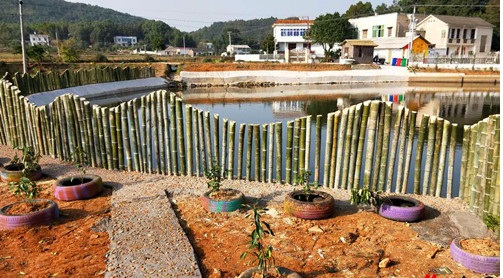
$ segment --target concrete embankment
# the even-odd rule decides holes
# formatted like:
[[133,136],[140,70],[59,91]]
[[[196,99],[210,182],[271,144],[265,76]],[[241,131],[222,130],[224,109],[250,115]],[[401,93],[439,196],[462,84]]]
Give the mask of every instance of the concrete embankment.
[[365,83],[415,83],[419,82],[434,83],[452,83],[456,84],[471,83],[481,83],[494,84],[499,83],[499,74],[489,75],[467,75],[463,73],[417,73],[409,71],[407,68],[403,67],[382,66],[380,69],[337,71],[243,71],[190,72],[183,71],[180,75],[181,81],[189,87],[228,86],[248,87],[253,86],[301,85],[314,84],[342,84]]

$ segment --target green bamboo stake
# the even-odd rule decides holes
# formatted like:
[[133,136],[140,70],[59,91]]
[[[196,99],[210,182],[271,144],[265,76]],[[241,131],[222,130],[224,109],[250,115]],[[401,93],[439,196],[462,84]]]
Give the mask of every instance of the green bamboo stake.
[[464,198],[465,198],[464,201],[468,203],[470,202],[471,188],[472,184],[471,184],[474,174],[474,166],[475,164],[474,159],[476,146],[476,142],[478,130],[478,124],[474,124],[476,125],[471,126],[469,131],[470,133],[470,140],[468,152],[468,160],[467,164],[466,183],[463,194]]
[[238,156],[237,175],[238,179],[242,179],[243,175],[243,170],[242,172],[243,167],[244,151],[244,146],[245,134],[246,126],[245,124],[241,124],[239,129],[238,146]]
[[424,173],[423,188],[422,195],[426,195],[428,192],[428,188],[430,185],[430,180],[432,168],[432,162],[433,158],[434,148],[436,129],[436,121],[437,121],[436,117],[432,117],[429,119],[428,134],[427,152],[426,154],[425,169]]
[[[253,134],[254,156],[254,177],[253,177],[255,181],[261,181],[259,180],[260,174],[260,167],[261,163],[260,154],[260,144],[261,146],[260,137],[260,126],[258,125],[254,125],[252,126],[253,130]],[[251,164],[252,160],[249,161],[251,168]]]
[[184,124],[183,113],[182,102],[180,99],[176,99],[176,106],[177,128],[178,141],[179,153],[179,157],[180,171],[181,175],[187,175],[187,167],[186,156],[185,141]]
[[[67,110],[68,120],[66,123],[68,127],[69,133],[69,153],[73,153],[74,149],[78,146],[77,141],[76,134],[76,130],[74,125],[75,121],[74,114],[72,113],[72,109],[73,109],[71,105],[70,95],[64,95],[63,98],[63,105],[66,112]],[[41,137],[39,132],[39,142],[41,141]],[[37,122],[37,127],[38,125],[38,120]],[[71,159],[71,157],[68,158]],[[38,131],[38,126],[37,129]]]
[[[340,111],[337,111],[334,115],[333,127],[332,138],[332,148],[330,152],[331,156],[330,162],[331,160],[330,168],[329,181],[328,185],[330,188],[334,188],[335,170],[337,164],[338,167],[339,163],[336,158],[337,142],[337,138],[339,131],[338,126],[339,128],[339,123],[341,116],[341,115]],[[338,186],[336,183],[335,185],[336,189]]]
[[437,179],[435,195],[436,197],[440,197],[441,193],[445,168],[447,147],[449,140],[451,124],[446,120],[445,119],[443,126],[442,136],[441,143],[441,148],[439,158],[438,175]]
[[423,153],[424,143],[425,139],[426,131],[428,127],[429,117],[428,115],[423,115],[421,122],[421,126],[418,135],[418,141],[417,145],[415,161],[414,182],[414,194],[420,194],[420,181],[421,169]]
[[380,163],[380,169],[378,185],[378,190],[383,191],[385,187],[386,178],[387,178],[386,174],[386,170],[388,166],[389,151],[390,137],[391,133],[392,117],[392,103],[386,101],[384,108],[384,133],[382,145],[382,153]]
[[[69,139],[67,126],[66,124],[68,120],[64,111],[65,111],[64,105],[63,103],[64,101],[62,96],[61,96],[56,99],[58,99],[57,104],[59,121],[61,130],[62,140],[62,159],[68,161],[70,154]],[[35,123],[34,115],[32,114],[33,123],[34,127],[34,130],[36,130]]]
[[459,194],[459,198],[463,201],[465,196],[464,193],[465,189],[467,185],[466,183],[467,177],[466,177],[468,166],[469,153],[470,139],[471,132],[470,131],[470,126],[464,126],[463,129],[463,138],[462,151],[461,164],[460,177]]
[[[206,163],[207,157],[206,159],[206,150],[204,136],[204,130],[203,126],[204,124],[203,115],[203,111],[198,111],[198,119],[199,147],[201,156],[201,160],[200,160],[203,171],[202,173],[204,173],[207,168]],[[211,159],[212,158],[207,158],[209,159]]]
[[294,127],[293,148],[293,159],[292,172],[293,176],[292,177],[293,181],[293,185],[296,185],[296,178],[298,174],[299,170],[299,153],[300,123],[300,119],[295,119],[294,122]]
[[124,140],[124,145],[123,147],[125,151],[126,157],[125,156],[127,169],[129,171],[133,171],[133,166],[132,149],[130,135],[130,129],[131,131],[132,129],[134,133],[132,122],[130,119],[132,118],[128,113],[128,107],[126,102],[122,102],[120,106],[121,114],[121,124],[122,136]]
[[489,211],[493,214],[498,215],[500,214],[500,153],[500,116],[493,116],[494,126],[494,133],[491,137],[493,141],[491,142],[493,147],[493,163],[492,172],[491,195]]
[[492,117],[487,117],[487,128],[485,131],[485,147],[483,150],[483,154],[485,158],[484,163],[483,170],[482,168],[483,179],[482,183],[486,185],[483,188],[483,193],[480,200],[481,202],[481,210],[482,216],[484,216],[491,212],[491,195],[493,194],[492,189],[492,175],[494,162],[493,157],[494,148],[493,139],[495,127],[494,124],[495,123]]
[[[95,137],[96,147],[95,145],[96,150],[96,154],[97,162],[98,167],[106,168],[105,161],[103,158],[105,156],[104,137],[103,131],[101,123],[101,112],[99,107],[98,106],[94,106],[92,107],[93,111],[93,130]],[[59,153],[59,148],[58,151]]]
[[485,140],[485,134],[483,134],[483,131],[486,127],[487,123],[483,121],[477,124],[475,128],[476,132],[474,154],[472,171],[470,183],[470,200],[469,205],[475,212],[479,213],[479,205],[478,201],[480,197],[481,190],[484,186],[481,185],[482,182],[481,177],[481,171],[483,163],[483,159],[485,159],[482,154],[482,150],[486,148],[482,142],[486,141]]
[[282,146],[283,146],[282,141],[282,123],[280,122],[276,122],[275,125],[275,136],[276,164],[276,182],[281,183],[282,183],[282,168],[283,170],[282,163],[282,159],[283,155]]
[[261,173],[260,177],[260,181],[265,182],[266,182],[266,175],[267,151],[267,147],[268,125],[263,123],[261,133],[262,131],[262,136],[260,140],[261,153],[260,160]]
[[367,188],[372,188],[371,179],[372,170],[374,167],[372,163],[374,159],[373,155],[374,153],[375,142],[376,132],[378,120],[378,115],[380,104],[380,102],[376,101],[372,101],[370,105],[370,115],[367,122],[368,130],[368,134],[366,155],[364,169],[364,175],[363,186]]
[[234,160],[235,146],[236,122],[234,121],[230,121],[229,124],[229,132],[228,159],[228,179],[232,179],[233,178],[234,168]]
[[353,123],[353,127],[351,141],[350,160],[349,164],[348,179],[348,184],[347,188],[349,192],[350,191],[355,188],[358,188],[358,184],[355,185],[355,181],[354,177],[356,160],[357,154],[358,144],[359,128],[361,123],[363,104],[356,104],[355,111],[355,118]]
[[150,95],[151,94],[147,95],[145,99],[146,117],[146,138],[145,136],[146,144],[146,149],[147,159],[146,157],[147,163],[146,168],[148,173],[153,173],[153,153],[154,151],[152,133],[152,111],[151,113],[152,108],[151,99]]
[[158,122],[157,135],[158,133],[159,154],[159,160],[160,164],[158,166],[160,174],[166,175],[166,155],[165,148],[166,144],[164,135],[166,134],[164,122],[164,115],[165,113],[163,103],[163,96],[167,95],[167,91],[158,91],[156,94],[156,109]]
[[311,145],[311,128],[312,116],[310,115],[306,117],[306,138],[305,157],[305,164],[304,171],[308,171],[310,169]]
[[90,141],[89,140],[87,136],[87,129],[85,120],[83,103],[79,98],[74,96],[73,99],[73,106],[75,107],[76,111],[76,118],[77,134],[81,134],[79,136],[80,140],[78,144],[79,145],[81,146],[83,150],[85,150],[87,155],[89,156],[90,155],[90,151],[86,147],[86,142]]
[[113,163],[112,150],[111,131],[111,127],[110,118],[111,114],[109,110],[109,108],[101,108],[101,117],[103,129],[105,150],[107,165],[107,169],[113,169],[114,165]]
[[441,146],[443,134],[442,135],[444,124],[444,120],[439,118],[436,123],[435,145],[432,164],[432,168],[430,186],[430,190],[429,195],[434,195],[435,194],[438,176],[439,166],[439,160],[441,148]]
[[322,119],[323,115],[317,115],[316,120],[316,137],[315,148],[315,152],[314,181],[318,183],[320,183],[320,170],[321,150],[321,143]]
[[[172,170],[171,151],[170,130],[169,107],[169,97],[168,93],[163,93],[161,101],[162,105],[162,119],[164,128],[163,137],[164,144],[163,147],[165,150],[165,170],[168,175],[172,175]],[[192,117],[197,120],[197,114],[193,113]],[[194,128],[197,129],[197,125],[195,125]],[[196,141],[197,143],[197,138]]]
[[272,183],[273,181],[274,161],[273,162],[274,144],[274,136],[275,124],[270,122],[267,126],[268,130],[267,131],[267,140],[268,144],[267,155],[267,166],[268,164],[267,171],[267,182]]
[[187,175],[192,177],[193,173],[193,148],[194,142],[193,137],[194,139],[193,130],[193,107],[190,105],[186,105],[186,110],[185,110],[187,122],[186,120],[187,139],[186,137],[187,155]]
[[222,143],[221,147],[220,164],[222,169],[221,170],[221,176],[225,178],[227,174],[224,169],[229,169],[229,166],[225,163],[229,160],[227,159],[228,151],[227,143],[229,139],[229,120],[224,118],[222,121]]
[[207,165],[207,169],[211,169],[212,167],[213,161],[213,155],[211,139],[211,131],[210,120],[210,116],[209,112],[205,111],[204,114],[204,124],[205,146],[207,161],[206,159]]
[[247,136],[247,140],[246,157],[246,161],[245,165],[246,167],[246,171],[245,176],[246,174],[246,180],[249,181],[251,180],[251,168],[252,150],[252,146],[254,129],[254,125],[249,125]]
[[117,124],[116,117],[116,108],[114,107],[115,108],[110,108],[108,116],[109,116],[110,127],[110,131],[112,158],[112,164],[111,169],[118,169],[119,162],[118,157],[118,152],[117,133],[117,129],[116,122]]
[[299,166],[298,171],[300,172],[305,169],[305,165],[306,147],[306,124],[307,120],[306,117],[302,117],[299,122],[300,126],[299,143],[299,160],[298,158]]
[[400,129],[400,136],[398,144],[398,154],[397,175],[396,182],[395,193],[399,193],[402,191],[403,177],[404,173],[408,169],[404,169],[404,163],[405,149],[407,132],[409,128],[409,124],[410,112],[408,108],[404,108],[402,123]]
[[288,121],[287,124],[287,135],[286,140],[287,138],[286,147],[286,158],[285,175],[286,173],[285,179],[285,183],[290,184],[292,184],[291,173],[292,175],[292,165],[293,151],[294,121]]
[[157,97],[158,91],[155,92],[153,92],[149,95],[150,105],[151,133],[153,137],[152,144],[152,157],[153,159],[155,154],[155,166],[152,161],[152,171],[156,173],[160,173],[160,149],[159,142],[158,123],[158,119],[157,114],[158,116],[157,107]]
[[[123,136],[122,119],[122,111],[121,106],[117,106],[116,108],[115,106],[115,114],[117,145],[118,158],[118,162],[117,166],[119,170],[124,170],[125,168],[124,161],[125,163],[124,150]],[[126,116],[127,118],[127,113]],[[124,130],[127,131],[129,130]]]
[[[214,114],[213,117],[213,155],[217,162],[220,161],[220,118],[218,114]],[[223,171],[224,165],[221,165]]]
[[354,179],[354,188],[360,188],[360,175],[362,167],[365,167],[365,165],[361,165],[363,158],[363,153],[365,137],[368,121],[370,107],[370,103],[371,102],[368,101],[364,102],[362,118],[361,125],[360,123],[359,135],[358,150],[356,160]]
[[200,170],[201,166],[200,161],[200,156],[202,152],[200,150],[200,142],[199,138],[202,136],[200,136],[199,127],[200,126],[199,119],[199,115],[198,111],[195,107],[193,110],[194,129],[195,135],[194,133],[195,139],[194,143],[195,153],[195,172],[196,176],[200,176]]
[[330,152],[332,148],[333,140],[333,127],[334,117],[335,113],[329,113],[327,114],[326,137],[325,148],[324,161],[324,165],[323,186],[325,187],[329,187],[329,184],[330,164],[333,163],[330,159],[331,157]]
[[150,135],[147,135],[147,96],[142,96],[140,106],[141,104],[141,131],[140,129],[141,137],[141,159],[142,171],[144,172],[148,172],[148,157],[147,148],[148,150],[147,143],[149,137],[150,139]]
[[385,191],[387,192],[391,192],[393,178],[393,174],[395,163],[396,156],[398,145],[399,138],[401,137],[400,131],[400,127],[402,120],[402,116],[404,111],[404,107],[399,105],[398,109],[393,130],[393,137],[391,145],[391,152],[389,156],[388,166],[387,179]]
[[139,156],[140,152],[139,143],[139,131],[137,119],[138,108],[135,101],[138,99],[134,99],[127,102],[127,109],[129,124],[131,131],[130,142],[131,146],[132,166],[133,171],[140,171],[140,167]]
[[[171,153],[170,157],[172,168],[172,172],[175,174],[179,173],[178,172],[178,156],[176,144],[177,135],[176,130],[176,121],[175,110],[176,112],[175,96],[174,94],[170,94],[169,99],[169,112],[170,112],[169,116],[170,136],[169,134],[170,140],[170,147]],[[205,149],[202,145],[201,147],[201,151],[204,151]],[[200,112],[198,116],[202,117],[202,112]],[[205,161],[203,157],[203,164],[204,162]],[[201,124],[203,123],[201,120]],[[203,165],[205,168],[204,164]]]
[[346,133],[348,118],[349,109],[343,109],[340,124],[340,129],[339,134],[336,145],[337,145],[337,151],[336,155],[337,161],[337,165],[335,169],[334,183],[336,188],[343,188],[343,185],[341,185],[341,174],[342,166],[344,162],[343,154],[344,144],[346,137]]
[[409,129],[407,147],[405,158],[404,174],[402,183],[401,192],[403,194],[405,194],[407,189],[408,182],[410,170],[410,165],[412,157],[412,152],[414,137],[415,130],[416,124],[417,112],[413,111],[410,111],[409,118],[409,125],[408,123]]
[[[83,108],[85,119],[87,131],[87,140],[85,143],[85,145],[89,155],[91,164],[93,167],[97,167],[98,165],[97,161],[95,145],[97,144],[96,141],[96,137],[94,136],[93,127],[93,120],[92,109],[90,104],[89,101],[83,101]],[[52,144],[56,143],[54,142],[54,140]]]
[[448,169],[448,173],[446,189],[446,196],[447,200],[452,198],[453,176],[454,171],[455,151],[456,146],[457,128],[457,124],[453,123],[451,126],[451,133],[449,145]]
[[341,136],[345,136],[345,143],[344,156],[342,156],[343,162],[341,162],[343,166],[342,167],[342,171],[341,188],[346,189],[347,189],[348,184],[349,162],[350,158],[351,142],[353,126],[355,109],[355,106],[352,106],[343,110],[348,110],[347,123],[347,125],[345,134],[341,134]]

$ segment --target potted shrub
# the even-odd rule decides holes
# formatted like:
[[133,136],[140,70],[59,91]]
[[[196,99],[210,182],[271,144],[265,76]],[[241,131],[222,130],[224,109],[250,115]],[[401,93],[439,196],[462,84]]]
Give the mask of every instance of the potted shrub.
[[87,174],[87,170],[86,168],[89,164],[86,152],[78,146],[72,154],[72,157],[75,162],[76,167],[81,174],[58,179],[54,185],[54,196],[59,200],[69,201],[92,198],[102,192],[103,188],[103,183],[101,177],[96,175]]
[[0,180],[7,182],[19,182],[23,176],[33,181],[39,180],[42,176],[42,171],[39,162],[41,155],[35,151],[32,146],[24,147],[18,146],[13,149],[21,151],[21,157],[19,157],[17,152],[8,164],[0,168]]
[[458,263],[474,272],[486,274],[496,275],[500,273],[500,254],[499,231],[499,215],[486,214],[483,219],[488,228],[493,231],[493,237],[483,238],[471,238],[457,237],[451,242],[450,251],[452,258]]
[[415,199],[407,197],[397,196],[382,196],[380,191],[376,192],[372,191],[367,188],[362,188],[358,189],[352,189],[351,193],[350,202],[353,204],[370,206],[373,211],[376,212],[383,217],[388,219],[405,222],[413,222],[421,220],[423,216],[425,207],[423,203]]
[[[244,207],[253,211],[254,229],[249,235],[250,239],[248,249],[241,254],[241,259],[245,259],[249,253],[251,255],[255,258],[249,261],[257,263],[256,267],[251,268],[240,274],[238,278],[248,278],[255,277],[259,278],[276,277],[283,277],[300,278],[300,275],[286,268],[277,266],[275,264],[275,259],[273,255],[273,247],[269,245],[270,246],[265,247],[264,239],[265,235],[270,235],[274,236],[274,233],[268,223],[261,220],[262,214],[266,212],[267,208],[258,207],[258,206],[243,205]],[[247,218],[252,215],[248,213],[246,216]]]
[[25,200],[9,204],[1,208],[0,209],[0,229],[13,229],[18,227],[42,225],[48,224],[59,217],[59,212],[57,204],[53,201],[44,199],[34,199],[39,195],[40,189],[35,182],[24,176],[17,182],[9,182],[9,189],[13,191],[14,195],[20,195],[25,197]]
[[284,205],[284,210],[289,214],[299,218],[308,219],[323,219],[332,216],[334,209],[334,198],[329,194],[325,192],[314,190],[318,188],[318,184],[316,183],[311,184],[308,180],[311,175],[311,171],[301,171],[296,178],[295,185],[300,185],[304,189],[291,192],[285,196]]
[[209,212],[231,212],[236,210],[240,208],[244,202],[244,194],[237,190],[229,188],[221,188],[221,184],[224,178],[222,168],[217,161],[213,161],[213,167],[205,171],[205,176],[207,180],[207,186],[210,190],[204,193],[200,198],[203,208]]

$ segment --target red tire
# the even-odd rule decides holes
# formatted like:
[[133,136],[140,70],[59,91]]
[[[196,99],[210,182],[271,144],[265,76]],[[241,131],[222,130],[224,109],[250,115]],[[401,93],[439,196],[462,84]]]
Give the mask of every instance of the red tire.
[[[0,179],[5,182],[19,182],[23,174],[24,165],[21,163],[17,164],[13,164],[5,165],[4,167],[0,167]],[[27,172],[26,175],[31,181],[35,181],[40,179],[42,176],[42,171],[40,166],[38,166],[36,170]]]
[[464,267],[478,273],[489,274],[495,275],[500,273],[500,257],[492,256],[485,256],[474,254],[469,253],[463,250],[460,243],[464,238],[459,237],[454,239],[451,243],[450,248],[451,255],[453,259]]
[[[57,204],[53,200],[37,199],[31,200],[26,200],[19,202],[13,203],[3,207],[0,210],[0,229],[14,229],[19,227],[30,226],[44,225],[49,224],[54,220],[59,219],[59,212]],[[33,212],[25,214],[19,215],[11,215],[6,213],[7,210],[15,204],[25,202],[31,203],[38,202],[45,202],[50,204],[46,208]]]
[[54,186],[54,196],[59,200],[68,201],[84,199],[92,198],[102,192],[103,188],[103,183],[101,177],[94,175],[77,175],[79,176],[67,177],[57,180]]
[[382,204],[379,208],[379,215],[385,218],[398,221],[407,222],[413,222],[418,221],[422,219],[425,207],[423,203],[415,199],[404,197],[394,196],[386,197],[386,202]]
[[[308,198],[301,190],[297,190],[289,193],[285,196],[284,205],[284,210],[289,214],[296,217],[304,219],[323,219],[328,218],[332,216],[335,210],[334,205],[335,202],[333,197],[329,194],[321,191],[313,191]],[[308,199],[314,199],[312,200],[306,200]]]

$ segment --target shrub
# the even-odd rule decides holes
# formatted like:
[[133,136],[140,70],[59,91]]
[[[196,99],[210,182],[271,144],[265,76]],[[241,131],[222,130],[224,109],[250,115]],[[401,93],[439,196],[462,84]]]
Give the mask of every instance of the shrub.
[[108,57],[101,53],[97,53],[94,58],[94,61],[97,62],[109,62]]
[[18,195],[24,196],[25,198],[32,199],[38,196],[41,190],[40,189],[36,184],[35,182],[24,176],[22,176],[19,182],[10,182],[9,185],[9,189],[14,192],[12,193],[17,196]]
[[213,59],[209,57],[205,57],[202,61],[204,63],[211,63],[215,61]]
[[155,58],[149,55],[146,55],[144,59],[145,62],[155,62]]

